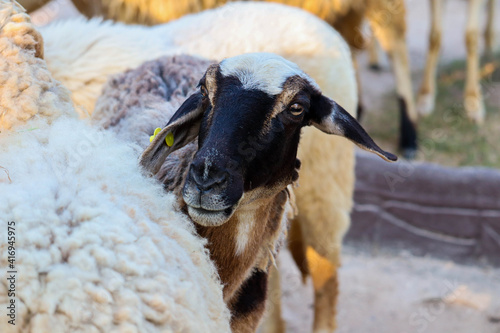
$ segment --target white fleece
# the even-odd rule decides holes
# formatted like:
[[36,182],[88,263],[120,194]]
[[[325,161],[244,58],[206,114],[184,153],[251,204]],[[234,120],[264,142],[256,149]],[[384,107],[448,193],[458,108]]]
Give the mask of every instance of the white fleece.
[[67,90],[51,77],[43,60],[34,56],[43,54],[35,48],[41,44],[27,16],[9,0],[0,0],[0,82],[7,78],[7,84],[0,84],[0,198],[0,267],[7,268],[7,221],[15,221],[15,260],[13,269],[17,271],[15,291],[16,325],[10,325],[5,314],[9,302],[8,291],[10,284],[4,275],[0,281],[0,306],[2,313],[0,332],[52,332],[229,332],[229,314],[222,297],[222,288],[215,269],[204,246],[206,241],[196,235],[192,222],[175,210],[175,197],[165,192],[160,184],[142,174],[137,162],[138,157],[131,147],[119,140],[110,132],[99,130],[78,119],[69,99]]
[[[0,213],[3,231],[7,231],[6,221],[16,221],[16,228],[17,310],[17,325],[13,327],[4,320],[0,321],[0,332],[194,332],[229,332],[228,317],[222,298],[222,289],[201,238],[195,235],[193,224],[183,215],[174,211],[175,197],[165,193],[160,184],[142,175],[137,163],[137,155],[109,132],[99,131],[75,119],[60,118],[50,126],[37,125],[38,129],[26,132],[0,134],[0,163],[4,170],[0,170]],[[7,305],[7,281],[2,279],[0,285],[0,308],[5,309]],[[7,250],[6,236],[0,239],[0,253],[5,254]],[[7,258],[2,254],[0,267],[7,267]]]
[[228,4],[219,8],[187,16],[166,24],[150,27],[146,27],[107,22],[97,19],[88,20],[80,18],[56,22],[40,29],[45,41],[45,51],[47,64],[54,77],[62,82],[72,93],[72,98],[76,105],[82,107],[81,115],[92,113],[95,103],[108,76],[138,66],[144,62],[162,56],[182,53],[201,56],[208,59],[217,60],[250,52],[269,52],[278,54],[297,64],[318,83],[326,95],[333,98],[351,112],[355,112],[357,95],[351,88],[355,83],[354,72],[351,62],[349,49],[339,34],[326,23],[314,16],[300,9],[273,3],[239,2]]

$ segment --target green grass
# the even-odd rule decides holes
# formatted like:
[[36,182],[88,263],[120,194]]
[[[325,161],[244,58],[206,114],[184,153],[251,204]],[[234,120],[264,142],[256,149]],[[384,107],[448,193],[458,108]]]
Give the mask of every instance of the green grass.
[[[429,116],[421,119],[419,123],[419,138],[420,150],[416,160],[432,162],[452,166],[474,166],[478,165],[500,169],[500,53],[491,61],[481,68],[490,70],[489,74],[485,76],[481,82],[486,106],[486,118],[484,126],[477,126],[467,119],[463,105],[463,94],[465,74],[465,61],[457,61],[441,68],[438,77],[438,85],[435,111]],[[384,97],[385,110],[383,112],[366,114],[363,124],[372,136],[386,148],[396,150],[398,133],[399,117],[398,107],[394,100],[395,92]]]

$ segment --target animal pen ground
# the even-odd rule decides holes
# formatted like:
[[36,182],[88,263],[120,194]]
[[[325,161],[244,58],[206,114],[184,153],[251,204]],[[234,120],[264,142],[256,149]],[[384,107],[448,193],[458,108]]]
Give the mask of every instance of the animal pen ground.
[[[410,332],[499,333],[500,327],[500,271],[478,262],[476,266],[464,266],[428,257],[416,258],[405,252],[393,252],[376,248],[361,252],[351,246],[346,246],[342,257],[343,265],[340,271],[340,290],[338,322],[338,332]],[[452,166],[465,166],[478,165],[500,168],[500,71],[500,57],[499,53],[483,67],[484,79],[482,84],[487,110],[485,126],[480,128],[467,122],[462,105],[465,47],[463,35],[467,9],[467,0],[449,0],[446,6],[443,23],[443,41],[438,78],[438,95],[435,113],[421,122],[419,128],[422,151],[416,159]],[[364,106],[367,112],[362,124],[386,149],[396,151],[398,122],[397,107],[394,97],[394,85],[387,61],[383,62],[383,71],[376,73],[367,70],[367,53],[361,53],[359,57]],[[282,251],[280,269],[283,273],[284,305],[284,318],[287,322],[289,332],[307,332],[312,322],[312,299],[311,288],[302,287],[299,273],[291,262],[289,253]],[[411,62],[414,87],[420,84],[427,46],[429,23],[428,0],[407,0],[408,33],[407,38]],[[59,0],[34,15],[34,22],[45,23],[56,16],[60,17],[78,15],[70,3]],[[500,20],[497,19],[495,30],[497,34],[497,52],[500,39]],[[500,17],[500,6],[496,7],[496,18]]]

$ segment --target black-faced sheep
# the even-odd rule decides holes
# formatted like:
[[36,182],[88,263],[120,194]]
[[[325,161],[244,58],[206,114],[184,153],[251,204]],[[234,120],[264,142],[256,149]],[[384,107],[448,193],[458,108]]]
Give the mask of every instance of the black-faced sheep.
[[[87,115],[93,112],[95,103],[109,75],[137,67],[145,61],[164,55],[185,53],[217,60],[247,52],[271,52],[279,54],[296,63],[318,83],[324,93],[334,99],[348,111],[355,113],[357,103],[356,82],[349,49],[338,33],[323,21],[299,9],[270,3],[234,3],[217,9],[185,17],[165,25],[150,27],[130,26],[97,20],[86,21],[81,19],[55,23],[41,29],[46,45],[45,53],[49,69],[72,93],[73,102],[84,110],[80,115]],[[298,157],[302,161],[300,186],[294,189],[299,212],[291,231],[297,236],[290,242],[295,258],[303,273],[311,275],[315,285],[315,329],[333,330],[335,326],[335,300],[337,296],[337,268],[340,264],[340,258],[342,239],[349,226],[354,184],[354,149],[348,141],[305,127],[299,148]]]
[[[262,315],[266,298],[268,269],[287,230],[287,212],[290,193],[287,187],[297,180],[299,162],[296,157],[302,127],[311,125],[326,133],[344,136],[364,149],[371,151],[388,160],[395,160],[395,156],[380,150],[352,117],[336,103],[322,94],[315,82],[294,64],[277,55],[266,53],[252,53],[229,58],[209,66],[199,82],[199,90],[190,95],[174,115],[169,115],[162,107],[171,97],[168,87],[179,85],[169,75],[169,71],[179,72],[179,67],[199,67],[194,58],[168,58],[146,64],[136,69],[113,78],[105,88],[94,113],[100,123],[143,146],[149,143],[147,129],[151,135],[160,117],[170,118],[167,125],[155,135],[141,157],[141,164],[164,183],[166,188],[177,194],[182,208],[196,224],[197,233],[208,240],[207,246],[224,285],[224,298],[232,313],[232,332],[254,332]],[[177,95],[188,93],[187,84],[177,91]]]

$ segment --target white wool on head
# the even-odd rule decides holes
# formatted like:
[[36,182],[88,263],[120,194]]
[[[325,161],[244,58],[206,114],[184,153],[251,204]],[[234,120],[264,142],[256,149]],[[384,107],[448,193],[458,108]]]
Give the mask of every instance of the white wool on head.
[[[192,223],[182,214],[174,211],[175,200],[173,195],[165,193],[159,183],[144,176],[137,163],[137,156],[132,149],[115,138],[111,132],[100,131],[77,120],[67,118],[54,121],[52,126],[21,133],[0,134],[0,193],[0,215],[4,221],[14,221],[16,230],[16,296],[17,316],[16,327],[0,320],[0,332],[125,332],[229,332],[229,315],[222,297],[222,289],[215,269],[204,246],[205,241],[196,235]],[[8,281],[3,278],[0,283],[0,307],[5,309],[9,301],[7,297]],[[7,237],[1,237],[0,242],[0,253],[7,253]],[[7,267],[7,256],[1,256],[0,267]]]
[[263,53],[248,53],[225,59],[220,64],[221,74],[224,76],[236,76],[242,84],[243,88],[250,89],[260,90],[272,96],[280,94],[283,90],[283,85],[287,79],[293,76],[299,76],[305,79],[319,90],[320,90],[316,83],[295,64],[276,54],[261,52]]

